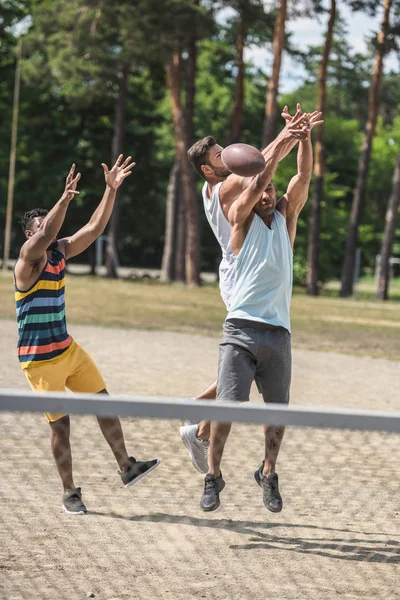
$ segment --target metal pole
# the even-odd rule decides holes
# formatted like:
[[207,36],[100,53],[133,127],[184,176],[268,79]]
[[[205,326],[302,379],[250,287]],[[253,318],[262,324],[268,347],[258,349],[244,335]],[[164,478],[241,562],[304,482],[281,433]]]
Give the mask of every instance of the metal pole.
[[4,244],[3,267],[3,271],[7,270],[10,248],[12,217],[15,176],[16,149],[17,141],[18,112],[19,106],[20,79],[21,71],[22,43],[21,36],[18,41],[14,89],[12,128],[10,158],[9,173],[6,218]]

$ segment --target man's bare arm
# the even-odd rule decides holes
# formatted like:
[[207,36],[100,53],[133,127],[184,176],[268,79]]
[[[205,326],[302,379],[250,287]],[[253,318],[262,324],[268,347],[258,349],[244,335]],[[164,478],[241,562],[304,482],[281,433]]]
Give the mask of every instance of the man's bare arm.
[[40,258],[45,257],[46,250],[56,237],[64,221],[67,210],[73,197],[79,193],[76,189],[77,184],[81,176],[79,172],[74,179],[75,164],[73,164],[67,178],[64,191],[60,199],[44,218],[39,231],[25,242],[21,249],[20,256],[22,263],[29,264],[37,262]]
[[111,216],[115,201],[116,193],[122,183],[131,173],[135,163],[130,163],[132,157],[130,156],[121,164],[124,155],[120,155],[110,171],[106,165],[102,163],[106,184],[104,194],[100,203],[87,224],[79,230],[74,235],[62,239],[58,241],[59,245],[67,259],[77,255],[81,253],[89,247],[104,231],[107,224]]
[[[298,141],[305,138],[305,134],[302,128],[304,124],[306,117],[302,112],[299,104],[297,104],[298,110],[293,118],[286,112],[286,126],[277,137],[267,148],[262,151],[265,159],[277,158],[278,162],[287,156],[290,151]],[[252,179],[239,176],[232,174],[222,184],[220,190],[220,199],[222,210],[228,219],[229,210],[232,204],[250,183]]]
[[299,147],[297,161],[298,173],[290,182],[286,193],[282,199],[282,206],[281,211],[286,217],[286,222],[290,240],[292,247],[293,247],[296,235],[298,217],[308,198],[309,188],[312,176],[313,164],[313,153],[311,137],[311,131],[313,127],[322,123],[321,117],[321,113],[315,112],[310,116],[307,139],[299,143]]

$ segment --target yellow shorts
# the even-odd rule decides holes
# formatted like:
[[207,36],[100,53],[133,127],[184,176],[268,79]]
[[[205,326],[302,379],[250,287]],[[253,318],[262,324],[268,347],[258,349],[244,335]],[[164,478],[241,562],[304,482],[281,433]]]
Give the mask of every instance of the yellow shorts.
[[[54,359],[33,365],[23,369],[26,376],[33,391],[39,392],[58,391],[63,391],[67,388],[73,392],[80,393],[98,393],[105,389],[106,385],[99,371],[94,362],[87,352],[77,342],[73,341],[66,351]],[[54,422],[66,415],[60,414],[45,413],[49,422]]]

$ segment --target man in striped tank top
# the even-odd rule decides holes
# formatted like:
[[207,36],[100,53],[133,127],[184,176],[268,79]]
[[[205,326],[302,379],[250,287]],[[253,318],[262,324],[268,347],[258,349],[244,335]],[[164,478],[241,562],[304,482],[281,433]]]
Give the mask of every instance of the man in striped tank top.
[[[74,176],[75,164],[70,170],[62,196],[50,211],[41,208],[28,211],[20,221],[27,240],[22,247],[14,271],[16,309],[18,326],[18,359],[32,389],[38,392],[70,390],[79,393],[107,393],[105,383],[93,360],[68,333],[65,312],[65,260],[83,252],[102,234],[110,218],[114,204],[117,190],[134,167],[130,155],[124,162],[121,154],[110,171],[103,163],[106,186],[102,200],[88,223],[72,236],[57,240],[57,236],[65,218],[71,200],[79,193],[76,189],[81,174]],[[70,514],[86,514],[86,508],[82,500],[81,488],[74,486],[70,442],[70,415],[45,413],[51,428],[51,447],[64,490],[62,502],[63,509]],[[119,474],[124,485],[131,486],[158,466],[159,460],[139,461],[128,455],[119,419],[114,417],[97,417],[99,426],[115,457],[120,469]]]
[[[292,288],[292,252],[299,214],[307,199],[313,164],[311,138],[310,134],[312,127],[321,123],[319,113],[302,117],[297,113],[293,122],[300,122],[305,137],[299,141],[298,162],[298,173],[291,181],[285,195],[280,199],[278,209],[276,193],[272,180],[279,158],[277,154],[268,158],[263,172],[251,180],[249,185],[231,205],[228,212],[228,220],[230,224],[230,247],[233,257],[234,283],[224,327],[224,336],[219,348],[217,399],[221,401],[249,401],[251,382],[255,379],[265,402],[288,404],[291,376],[290,306]],[[254,474],[255,480],[262,489],[264,505],[272,512],[280,512],[282,508],[282,498],[279,491],[276,463],[285,427],[264,426],[265,452],[261,467]],[[232,424],[212,422],[211,426],[209,471],[206,476],[201,506],[206,512],[217,509],[220,503],[219,496],[225,485],[220,468],[223,451]]]

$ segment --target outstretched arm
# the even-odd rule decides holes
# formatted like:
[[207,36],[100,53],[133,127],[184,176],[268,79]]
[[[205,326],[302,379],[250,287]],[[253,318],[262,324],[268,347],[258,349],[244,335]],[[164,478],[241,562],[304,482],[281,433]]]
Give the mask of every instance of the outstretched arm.
[[311,138],[311,131],[313,127],[322,123],[321,117],[321,113],[314,113],[310,117],[307,139],[299,143],[299,147],[297,161],[298,172],[291,180],[286,192],[282,200],[284,209],[282,213],[286,214],[286,220],[290,241],[293,248],[296,233],[298,217],[308,198],[309,188],[312,176],[313,164],[313,152]]
[[109,220],[115,203],[116,192],[122,183],[131,173],[135,163],[130,163],[132,157],[130,156],[121,164],[124,155],[120,155],[111,170],[109,171],[107,165],[102,164],[105,176],[106,186],[101,202],[86,225],[79,230],[74,235],[59,240],[58,243],[64,254],[67,259],[77,255],[81,253],[89,247],[104,231]]
[[[298,141],[305,138],[305,134],[302,129],[306,117],[303,115],[300,104],[297,104],[297,111],[294,117],[289,116],[286,105],[282,114],[286,121],[286,126],[272,143],[262,151],[266,161],[275,160],[278,162],[285,158]],[[247,186],[250,185],[251,179],[232,174],[223,182],[220,192],[220,199],[222,208],[225,215],[228,219],[229,208]]]
[[28,264],[33,264],[38,262],[42,258],[46,261],[46,250],[56,237],[64,221],[68,207],[73,197],[79,193],[76,189],[77,184],[81,176],[79,172],[74,179],[75,164],[73,164],[67,177],[64,191],[60,199],[44,218],[39,230],[25,242],[20,251],[20,256],[21,268]]

